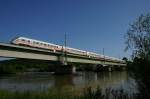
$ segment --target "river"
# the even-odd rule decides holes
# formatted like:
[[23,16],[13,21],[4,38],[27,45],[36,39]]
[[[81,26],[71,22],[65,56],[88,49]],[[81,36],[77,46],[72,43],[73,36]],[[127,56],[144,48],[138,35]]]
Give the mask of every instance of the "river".
[[60,91],[69,89],[72,90],[78,90],[78,91],[86,87],[90,86],[93,88],[97,88],[95,87],[99,86],[103,89],[108,88],[122,88],[129,92],[131,92],[135,91],[135,87],[136,85],[134,79],[131,78],[126,71],[114,71],[112,72],[101,72],[97,73],[93,72],[78,72],[78,75],[54,75],[50,73],[46,73],[38,72],[37,73],[33,72],[24,73],[20,74],[8,75],[1,75],[0,78],[0,90],[17,91],[21,92],[24,91],[44,91],[51,90]]

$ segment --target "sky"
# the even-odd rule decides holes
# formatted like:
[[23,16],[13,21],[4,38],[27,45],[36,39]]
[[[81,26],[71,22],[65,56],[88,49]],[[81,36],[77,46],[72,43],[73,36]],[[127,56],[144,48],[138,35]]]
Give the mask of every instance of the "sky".
[[66,32],[67,38],[67,46],[84,50],[103,54],[102,53],[103,47],[105,51],[105,55],[121,58],[125,56],[128,57],[130,56],[131,52],[124,52],[125,44],[125,40],[124,36],[128,29],[130,24],[140,15],[150,12],[150,0],[0,0],[0,42],[9,43],[13,39],[20,36],[26,37],[30,38],[44,41],[56,44],[63,45],[64,43],[64,36]]

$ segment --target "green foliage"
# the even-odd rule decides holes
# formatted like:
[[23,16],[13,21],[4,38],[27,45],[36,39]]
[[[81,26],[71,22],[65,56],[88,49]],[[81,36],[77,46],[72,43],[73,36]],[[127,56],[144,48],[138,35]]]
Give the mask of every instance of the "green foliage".
[[128,62],[129,61],[127,57],[123,57],[122,60],[124,60],[127,64]]
[[95,90],[90,87],[87,88],[84,88],[84,92],[80,95],[76,95],[68,93],[58,93],[60,94],[53,92],[50,91],[46,92],[27,92],[29,91],[25,92],[14,92],[4,91],[0,91],[0,99],[136,99],[138,98],[138,94],[128,94],[122,89],[115,90],[110,88],[105,89],[105,90],[103,93],[99,86]]
[[137,95],[138,95],[137,99],[149,99],[150,97],[150,93],[149,95],[150,91],[150,61],[146,59],[135,57],[132,63],[130,63],[128,67],[130,67],[130,75],[136,80],[138,91],[139,91]]
[[139,93],[138,92],[137,99],[149,99],[150,97],[150,71],[149,73],[150,69],[150,13],[144,15],[143,14],[138,17],[135,22],[134,22],[130,25],[129,29],[126,34],[126,50],[130,49],[132,50],[132,54],[133,62],[127,62],[128,69],[130,70],[130,74],[135,78],[137,85]]
[[53,65],[56,63],[51,63],[47,61],[32,60],[22,59],[11,59],[13,60],[9,60],[1,61],[0,64],[0,73],[2,74],[15,73],[19,72],[32,71],[30,70],[34,71],[38,71],[43,72],[53,71],[55,66]]
[[91,89],[93,88],[89,87],[85,89],[84,88],[84,93],[82,97],[85,99],[104,99],[104,94],[103,96],[102,91],[99,86],[98,86],[96,90],[95,91]]
[[72,97],[74,96],[69,95],[65,95],[61,94],[61,95],[52,94],[49,92],[45,92],[41,93],[37,92],[22,92],[24,93],[18,92],[12,92],[4,91],[0,91],[0,99],[76,99]]

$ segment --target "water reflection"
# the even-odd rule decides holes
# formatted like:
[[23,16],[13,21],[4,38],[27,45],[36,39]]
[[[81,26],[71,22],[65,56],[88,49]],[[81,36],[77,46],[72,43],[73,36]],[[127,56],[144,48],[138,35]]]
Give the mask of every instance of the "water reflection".
[[62,90],[65,88],[78,88],[76,89],[87,87],[85,86],[90,86],[95,87],[100,86],[101,88],[112,87],[116,88],[122,86],[120,87],[125,87],[127,90],[128,88],[126,87],[131,87],[129,85],[135,81],[127,75],[127,72],[102,72],[98,73],[90,72],[79,72],[80,75],[77,76],[73,75],[63,75],[59,76],[53,75],[49,73],[28,73],[16,75],[6,76],[1,76],[0,79],[0,89],[4,90],[15,91],[28,91],[26,90],[33,91],[46,91],[50,89],[61,90]]
[[54,82],[52,77],[47,75],[50,75],[48,74],[34,73],[31,73],[27,74],[22,74],[9,76],[1,77],[0,82],[0,89],[12,91],[24,91],[31,90],[35,91],[38,90],[43,91],[52,86],[53,86]]
[[58,76],[53,76],[54,85],[52,87],[57,90],[57,88],[59,92],[60,91],[67,87],[71,87],[74,86],[74,81],[73,83],[74,76],[72,75],[66,75],[60,76],[56,75]]

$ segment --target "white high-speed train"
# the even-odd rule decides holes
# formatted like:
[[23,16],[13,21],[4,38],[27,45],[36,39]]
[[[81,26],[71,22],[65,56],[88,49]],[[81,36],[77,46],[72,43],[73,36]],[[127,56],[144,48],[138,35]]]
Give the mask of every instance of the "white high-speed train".
[[28,38],[24,37],[19,37],[13,40],[12,41],[11,43],[16,45],[27,46],[37,48],[49,50],[56,52],[56,51],[58,52],[62,51],[66,51],[68,53],[81,55],[95,58],[103,60],[105,59],[106,60],[119,62],[123,62],[122,60],[117,58],[106,56],[99,54],[91,52],[88,52],[86,51],[73,48],[67,47],[62,46],[54,44],[41,41]]

